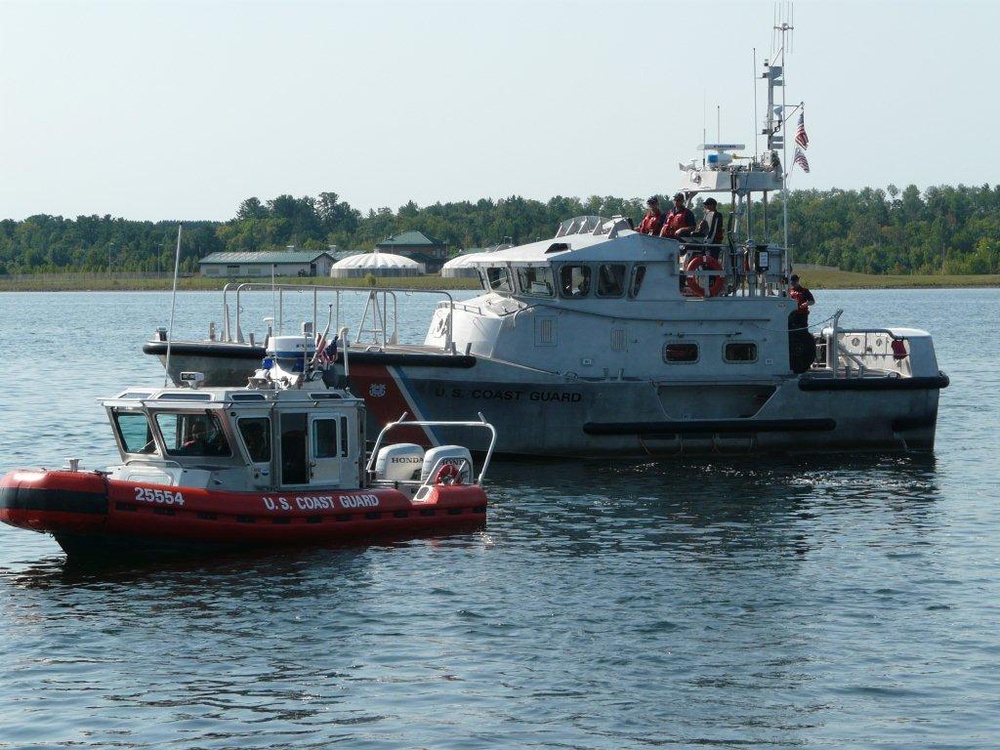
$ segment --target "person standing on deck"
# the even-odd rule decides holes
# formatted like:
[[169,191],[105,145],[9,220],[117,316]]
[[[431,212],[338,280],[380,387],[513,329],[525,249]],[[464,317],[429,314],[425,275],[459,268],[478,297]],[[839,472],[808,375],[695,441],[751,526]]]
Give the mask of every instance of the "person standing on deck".
[[693,233],[693,236],[706,238],[706,242],[712,244],[721,244],[724,234],[722,214],[717,210],[717,202],[713,197],[709,197],[704,202],[704,214],[696,229]]
[[663,228],[660,233],[661,237],[676,238],[690,234],[695,226],[695,220],[693,212],[685,206],[685,197],[683,193],[676,193],[673,198],[674,202],[673,208],[668,212]]
[[665,216],[660,209],[657,196],[652,196],[646,201],[647,207],[647,211],[637,231],[641,233],[655,236],[659,235],[665,220]]
[[815,304],[815,298],[809,289],[800,284],[800,280],[798,275],[792,274],[789,279],[791,285],[788,293],[789,297],[798,303],[796,310],[792,313],[793,317],[791,321],[793,328],[806,328],[808,324],[809,307]]

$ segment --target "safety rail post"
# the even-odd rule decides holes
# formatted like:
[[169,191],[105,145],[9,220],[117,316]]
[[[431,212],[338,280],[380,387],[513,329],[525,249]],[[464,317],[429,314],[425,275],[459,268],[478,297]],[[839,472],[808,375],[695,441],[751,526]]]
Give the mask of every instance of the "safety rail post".
[[828,345],[828,356],[833,373],[833,377],[836,379],[838,375],[838,367],[840,351],[839,333],[839,320],[843,312],[843,309],[838,309],[835,313],[833,317],[831,341]]

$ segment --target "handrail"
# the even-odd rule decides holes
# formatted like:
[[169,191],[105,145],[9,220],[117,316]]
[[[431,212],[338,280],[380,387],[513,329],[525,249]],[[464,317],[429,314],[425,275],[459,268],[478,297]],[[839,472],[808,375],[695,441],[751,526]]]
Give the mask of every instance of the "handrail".
[[[341,329],[342,301],[349,295],[366,294],[367,299],[357,331],[355,343],[364,343],[361,336],[366,332],[372,335],[371,342],[383,346],[398,342],[399,333],[398,326],[399,319],[397,295],[415,295],[419,294],[444,296],[448,307],[449,324],[444,349],[448,349],[451,344],[452,322],[456,303],[451,293],[444,290],[420,290],[392,287],[383,288],[343,286],[329,286],[318,284],[276,284],[268,282],[232,282],[224,285],[223,292],[221,341],[228,343],[245,343],[242,327],[242,312],[241,296],[246,293],[265,291],[277,293],[278,299],[274,315],[275,333],[282,333],[284,324],[284,296],[286,292],[313,292],[313,332],[319,330],[319,293],[333,294],[335,300],[330,307],[336,306],[335,330]],[[230,294],[235,295],[235,322],[231,313]],[[371,316],[371,324],[367,323]]]
[[[866,371],[880,368],[880,362],[894,356],[894,351],[882,345],[879,339],[883,336],[886,342],[906,339],[887,328],[879,327],[842,329],[839,322],[843,310],[838,310],[832,317],[832,326],[822,331],[828,343],[827,365],[832,371],[834,377],[839,377],[841,360],[857,366],[857,376],[863,377]],[[852,351],[845,343],[849,337],[861,337],[861,350]],[[852,377],[851,365],[847,364],[846,376]]]
[[371,451],[366,467],[366,471],[369,475],[373,470],[376,459],[384,438],[390,431],[399,427],[460,427],[485,428],[491,435],[490,443],[479,474],[476,480],[476,484],[482,484],[493,453],[497,437],[496,430],[492,424],[488,423],[482,413],[478,413],[479,421],[446,421],[406,420],[408,412],[404,412],[398,420],[386,424],[380,432]]

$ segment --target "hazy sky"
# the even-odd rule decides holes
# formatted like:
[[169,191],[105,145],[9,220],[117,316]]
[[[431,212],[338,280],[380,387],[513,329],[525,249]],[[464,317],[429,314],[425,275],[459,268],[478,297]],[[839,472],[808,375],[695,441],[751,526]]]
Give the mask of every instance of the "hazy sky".
[[[332,190],[358,210],[519,195],[544,201],[556,195],[640,197],[672,191],[679,179],[678,162],[693,159],[707,129],[708,138],[754,145],[754,92],[761,113],[766,91],[754,81],[771,50],[775,4],[753,0],[706,2],[607,0],[360,1],[86,0],[0,0],[0,218],[22,219],[40,213],[73,217],[94,214],[148,220],[230,219],[246,197],[313,196]],[[814,189],[999,183],[1000,2],[996,0],[800,0],[794,4],[794,33],[787,61],[787,102],[804,101],[812,173],[794,172],[790,187]]]

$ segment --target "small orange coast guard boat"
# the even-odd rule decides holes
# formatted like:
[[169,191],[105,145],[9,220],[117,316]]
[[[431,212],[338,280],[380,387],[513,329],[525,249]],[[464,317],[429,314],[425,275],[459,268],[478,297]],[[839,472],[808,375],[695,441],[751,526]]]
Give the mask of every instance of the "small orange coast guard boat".
[[[479,414],[479,421],[455,422],[405,421],[406,415],[382,429],[366,462],[365,403],[343,388],[327,388],[310,365],[291,373],[267,360],[268,369],[258,370],[246,388],[200,388],[201,373],[183,373],[184,386],[158,389],[132,388],[103,401],[123,462],[104,471],[82,471],[72,459],[68,470],[14,470],[0,480],[0,520],[14,526],[51,534],[69,556],[111,558],[124,552],[144,554],[269,546],[335,543],[389,536],[400,538],[484,526],[487,500],[482,484],[496,438],[495,429]],[[475,429],[489,431],[490,444],[477,477],[470,451],[460,445],[441,443]],[[411,442],[389,442],[389,433]]]

